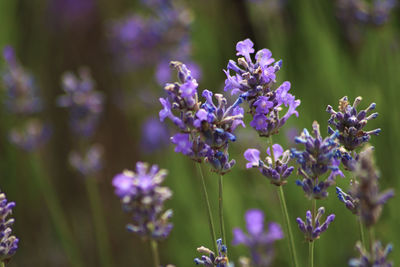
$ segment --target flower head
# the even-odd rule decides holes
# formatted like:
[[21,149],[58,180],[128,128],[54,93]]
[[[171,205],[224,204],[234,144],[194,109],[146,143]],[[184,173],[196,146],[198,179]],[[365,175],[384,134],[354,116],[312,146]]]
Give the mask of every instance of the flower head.
[[354,258],[349,261],[349,267],[369,267],[371,266],[376,267],[392,267],[394,263],[388,260],[388,256],[392,251],[393,247],[392,244],[389,244],[385,247],[383,247],[380,241],[376,241],[373,246],[372,253],[363,248],[361,242],[357,242],[356,247],[360,254],[360,258]]
[[[301,186],[308,197],[313,198],[325,198],[328,194],[326,189],[335,183],[335,177],[338,175],[344,176],[338,167],[340,162],[339,160],[335,158],[338,145],[336,139],[338,135],[337,131],[324,139],[321,137],[318,123],[314,120],[313,127],[313,137],[305,128],[300,136],[295,138],[295,142],[305,146],[305,151],[299,151],[293,148],[291,150],[292,158],[296,159],[296,160],[299,165],[298,173],[304,177],[303,181],[297,180],[297,185]],[[320,177],[330,170],[331,171],[329,176],[324,182]]]
[[[368,115],[369,112],[375,109],[376,104],[374,103],[370,104],[368,108],[364,110],[357,111],[357,107],[363,98],[357,97],[352,105],[350,105],[346,96],[339,100],[339,111],[337,112],[328,104],[327,111],[332,115],[328,121],[339,133],[338,138],[340,144],[349,151],[352,151],[363,144],[369,141],[371,135],[378,135],[381,131],[379,128],[374,130],[368,131],[363,131],[363,129],[369,120],[374,119],[378,116],[378,113],[373,113]],[[331,135],[336,131],[329,126],[328,131]]]
[[69,162],[73,168],[84,176],[90,176],[95,174],[99,172],[103,167],[103,155],[104,151],[103,147],[99,144],[95,144],[90,146],[86,152],[83,155],[77,151],[71,151],[69,158]]
[[[290,82],[285,82],[275,90],[273,88],[276,83],[276,74],[281,67],[283,61],[275,61],[272,57],[272,53],[267,49],[263,49],[258,51],[255,56],[255,63],[250,56],[254,53],[253,44],[250,39],[247,39],[238,43],[236,47],[238,56],[242,55],[243,57],[239,58],[237,63],[231,59],[228,64],[227,69],[224,71],[227,77],[225,81],[225,91],[230,91],[234,94],[240,94],[239,98],[243,98],[248,104],[253,119],[250,124],[261,136],[269,136],[277,133],[279,130],[293,114],[298,115],[296,109],[300,104],[300,100],[296,100],[294,96],[288,92],[291,86]],[[283,107],[287,107],[286,113],[282,115]],[[233,71],[233,76],[230,75]]]
[[124,210],[132,215],[132,222],[126,226],[128,230],[146,238],[158,240],[166,238],[172,229],[172,223],[168,222],[172,215],[172,210],[164,211],[164,202],[172,196],[170,188],[160,186],[167,174],[167,170],[161,170],[155,165],[150,167],[147,163],[139,162],[136,165],[136,172],[126,171],[115,176],[112,183],[115,188],[115,193],[121,200]]
[[274,184],[278,186],[284,185],[288,182],[286,180],[294,170],[294,167],[287,165],[290,158],[290,154],[289,150],[284,151],[282,147],[278,144],[273,144],[273,151],[275,162],[273,162],[271,153],[269,147],[267,150],[268,157],[264,161],[260,160],[260,152],[256,149],[247,149],[244,154],[245,159],[249,161],[246,165],[246,168],[258,168],[261,173]]
[[205,255],[201,256],[201,258],[195,258],[194,261],[196,265],[201,265],[209,267],[229,267],[229,261],[227,255],[227,249],[226,245],[222,244],[222,239],[218,239],[217,242],[217,248],[218,250],[216,255],[214,252],[207,248],[202,246],[198,248],[197,249],[198,252]]
[[15,202],[8,202],[4,193],[0,193],[0,262],[8,262],[15,253],[18,248],[19,239],[12,235],[12,230],[11,226],[15,223],[13,218],[7,218],[12,214],[12,210],[15,206]]
[[331,222],[333,222],[335,218],[334,214],[329,215],[326,219],[324,223],[320,224],[320,220],[322,216],[325,212],[325,208],[324,207],[320,207],[313,221],[312,215],[311,211],[307,211],[306,214],[306,218],[305,223],[301,218],[297,218],[296,220],[298,224],[299,228],[305,235],[305,237],[307,241],[312,242],[320,237],[321,234],[326,231]]
[[235,228],[233,231],[234,238],[233,239],[233,245],[237,245],[242,244],[248,247],[250,251],[252,261],[255,266],[265,267],[271,265],[274,255],[274,250],[273,246],[275,241],[279,240],[283,238],[283,232],[279,224],[273,222],[268,224],[268,231],[264,231],[264,215],[262,211],[256,209],[252,209],[247,211],[245,216],[248,234],[246,234],[239,228]]

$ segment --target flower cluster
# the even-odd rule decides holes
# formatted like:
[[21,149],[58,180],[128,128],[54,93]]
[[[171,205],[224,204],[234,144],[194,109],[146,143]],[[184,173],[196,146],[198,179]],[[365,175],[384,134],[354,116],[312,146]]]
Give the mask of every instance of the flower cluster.
[[[351,191],[347,193],[344,192],[340,187],[336,187],[336,193],[339,200],[344,203],[347,209],[348,209],[354,214],[358,215],[359,213],[359,199],[358,199],[354,196],[353,196]],[[352,183],[359,183],[356,181],[352,181]]]
[[247,211],[245,216],[247,227],[248,234],[246,234],[239,228],[235,228],[233,231],[234,238],[233,239],[233,245],[237,245],[242,244],[249,248],[251,255],[251,260],[254,266],[265,267],[270,266],[273,260],[274,256],[274,248],[273,246],[276,241],[283,238],[283,232],[279,224],[273,222],[268,224],[268,231],[264,233],[264,213],[260,210],[254,209]]
[[68,108],[70,120],[70,128],[81,141],[80,143],[81,147],[70,152],[69,161],[72,167],[84,176],[89,176],[97,172],[102,169],[103,151],[102,146],[98,144],[90,145],[89,142],[97,129],[100,118],[103,112],[104,100],[103,94],[95,89],[95,84],[88,69],[82,68],[79,72],[79,77],[69,72],[64,74],[62,80],[63,89],[65,94],[58,97],[57,104],[61,107]]
[[[126,17],[114,22],[110,28],[111,45],[117,60],[118,66],[124,71],[130,71],[134,69],[155,68],[155,72],[156,78],[159,84],[163,84],[169,80],[171,75],[168,65],[171,59],[176,59],[181,61],[190,62],[191,51],[190,32],[190,28],[192,21],[192,13],[181,5],[177,5],[174,0],[166,0],[164,1],[142,1],[149,14],[145,15],[135,14]],[[198,69],[194,63],[188,63],[195,69]]]
[[202,246],[198,248],[197,249],[198,252],[202,254],[207,254],[202,256],[200,257],[202,258],[195,258],[194,261],[196,265],[202,265],[208,267],[229,267],[229,261],[227,257],[227,249],[226,245],[222,244],[222,239],[218,239],[217,242],[217,247],[218,251],[217,256],[214,252],[207,248]]
[[320,237],[320,235],[328,229],[329,224],[333,222],[335,218],[334,214],[329,215],[326,219],[324,223],[320,224],[320,220],[322,216],[325,212],[325,208],[324,207],[320,207],[314,219],[311,212],[312,211],[307,211],[306,214],[306,221],[304,222],[301,218],[297,218],[296,220],[298,224],[299,228],[305,235],[306,240],[310,242],[312,242]]
[[379,176],[374,163],[373,154],[373,150],[367,147],[360,155],[360,158],[356,167],[355,174],[358,179],[358,182],[353,184],[351,190],[351,194],[359,203],[359,214],[362,221],[367,227],[369,227],[375,224],[379,218],[384,204],[391,198],[394,196],[394,189],[389,189],[383,192],[379,192],[379,184],[378,182]]
[[[206,101],[202,104],[198,99],[197,89],[198,85],[196,79],[193,78],[189,69],[183,64],[179,62],[171,62],[171,65],[178,70],[178,74],[179,82],[173,83],[169,83],[164,87],[168,95],[164,98],[159,98],[163,108],[159,114],[161,122],[168,118],[179,128],[180,132],[174,135],[171,140],[176,146],[174,151],[179,152],[199,162],[203,159],[211,164],[215,172],[223,174],[229,171],[235,163],[234,159],[229,162],[228,143],[237,139],[234,133],[235,129],[240,125],[244,126],[243,119],[243,109],[239,106],[242,101],[241,97],[229,106],[227,100],[220,94],[214,94],[208,90],[204,90],[202,94]],[[217,104],[214,103],[213,96],[217,100]]]
[[260,160],[260,151],[256,149],[247,149],[244,154],[245,159],[250,162],[246,163],[246,168],[258,168],[261,173],[275,185],[279,186],[283,185],[287,183],[287,179],[293,171],[294,167],[287,165],[290,158],[290,154],[289,150],[284,151],[282,147],[278,144],[273,144],[273,155],[275,159],[275,162],[273,162],[270,151],[270,148],[267,149],[267,153],[269,156],[264,161]]
[[14,218],[7,218],[12,214],[12,210],[15,206],[15,202],[8,202],[4,193],[0,193],[0,262],[8,262],[15,253],[18,248],[19,239],[12,235],[12,231],[11,227],[14,222]]
[[[339,168],[340,161],[335,157],[338,145],[336,139],[339,134],[337,130],[331,135],[322,140],[319,125],[315,120],[313,124],[313,136],[311,136],[307,129],[304,129],[301,136],[295,138],[295,142],[306,146],[304,151],[299,151],[293,148],[291,149],[292,157],[295,158],[300,166],[298,170],[299,174],[305,178],[301,181],[296,181],[297,185],[301,186],[308,197],[318,199],[327,197],[328,193],[326,189],[335,183],[335,177],[338,175],[344,176],[343,175]],[[328,170],[332,170],[329,176],[325,181],[321,180],[321,176],[325,174]]]
[[[338,138],[340,144],[349,151],[352,151],[366,142],[370,140],[371,135],[378,135],[382,129],[378,129],[372,130],[367,132],[362,130],[369,120],[374,119],[378,116],[378,113],[373,113],[368,115],[369,112],[375,109],[376,104],[374,103],[370,104],[368,108],[364,110],[357,111],[357,107],[363,98],[357,97],[352,105],[350,105],[347,96],[346,96],[339,100],[338,112],[336,112],[329,104],[326,111],[332,115],[328,121],[339,133]],[[335,132],[329,125],[327,132],[331,134]]]
[[41,146],[47,141],[50,135],[50,131],[49,127],[36,117],[43,109],[43,103],[33,78],[20,64],[16,58],[15,53],[12,47],[8,46],[3,49],[3,55],[6,62],[6,69],[3,75],[3,82],[6,92],[5,105],[9,112],[18,117],[18,124],[10,132],[9,137],[10,141],[19,147],[27,151],[32,151]]
[[[244,56],[239,58],[237,63],[231,59],[225,71],[227,78],[225,81],[225,91],[230,91],[234,94],[240,94],[240,97],[245,99],[249,106],[249,111],[253,118],[250,124],[261,136],[270,136],[277,133],[280,128],[284,125],[290,116],[294,114],[298,116],[296,109],[300,104],[300,100],[296,100],[294,96],[288,92],[291,86],[290,82],[285,82],[274,91],[273,87],[276,82],[276,73],[281,67],[283,61],[275,61],[272,57],[272,53],[267,49],[263,49],[258,51],[255,56],[256,62],[254,63],[250,55],[254,53],[253,42],[249,39],[237,43],[236,48],[238,56]],[[287,107],[286,114],[280,117],[280,112],[283,108],[283,106]],[[231,77],[231,70],[235,74]]]
[[164,202],[172,197],[172,191],[166,187],[162,187],[161,184],[164,180],[167,174],[166,170],[160,169],[155,165],[150,167],[148,163],[138,162],[136,165],[136,172],[126,170],[114,177],[112,183],[115,188],[115,193],[121,200],[124,211],[131,214],[133,222],[127,225],[128,230],[146,238],[157,240],[165,239],[169,234],[172,229],[172,223],[168,222],[172,215],[172,210],[168,210],[164,211]]
[[380,242],[376,241],[373,246],[372,250],[372,254],[363,248],[361,242],[356,243],[356,247],[360,254],[360,258],[356,259],[352,259],[348,262],[350,267],[371,267],[369,266],[378,267],[392,267],[394,262],[389,261],[388,258],[389,253],[392,251],[393,247],[390,243],[384,248]]

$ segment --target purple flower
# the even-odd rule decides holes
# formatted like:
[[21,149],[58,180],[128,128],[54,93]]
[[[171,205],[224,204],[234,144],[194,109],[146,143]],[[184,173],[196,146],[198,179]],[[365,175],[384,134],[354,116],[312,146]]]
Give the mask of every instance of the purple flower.
[[155,118],[149,118],[143,123],[142,128],[141,145],[143,152],[147,153],[151,153],[161,149],[166,146],[169,142],[169,131],[165,125]]
[[14,218],[7,218],[12,214],[12,210],[15,206],[15,202],[8,202],[4,193],[0,193],[0,260],[3,264],[8,262],[15,253],[18,248],[19,239],[12,235],[12,228],[11,228],[14,223]]
[[[247,149],[244,154],[245,158],[249,161],[246,165],[246,168],[258,168],[261,173],[273,184],[279,186],[283,185],[287,183],[286,179],[290,176],[294,169],[294,167],[290,167],[287,165],[289,161],[290,157],[289,158],[290,153],[289,150],[284,151],[282,147],[278,144],[274,144],[273,147],[275,161],[274,163],[272,157],[267,157],[264,161],[260,160],[260,152],[256,149]],[[271,156],[269,147],[267,150],[267,154]]]
[[71,128],[75,134],[79,136],[90,137],[95,133],[103,110],[104,98],[103,94],[95,90],[95,84],[88,69],[82,68],[79,72],[79,78],[71,73],[66,73],[63,75],[62,82],[63,88],[66,94],[58,97],[57,102],[60,107],[65,107],[69,109],[70,123]]
[[[292,158],[296,159],[299,166],[298,173],[305,178],[301,181],[296,181],[297,185],[301,186],[308,197],[318,199],[327,197],[327,188],[335,183],[335,177],[338,175],[344,176],[339,167],[339,160],[335,158],[337,151],[338,144],[336,140],[339,133],[336,131],[330,136],[323,139],[320,134],[319,125],[315,120],[313,123],[313,135],[312,137],[305,128],[300,136],[295,138],[296,143],[302,144],[306,147],[304,151],[299,151],[293,148],[291,150]],[[320,177],[330,170],[331,171],[329,176],[324,182]]]
[[196,265],[201,265],[209,267],[229,267],[229,261],[227,255],[227,249],[226,245],[222,244],[222,239],[218,239],[217,242],[217,250],[218,248],[217,254],[212,251],[206,247],[202,246],[198,248],[197,249],[198,252],[205,255],[201,256],[201,258],[195,258],[194,261]]
[[198,85],[195,79],[192,79],[188,81],[181,85],[180,89],[182,92],[181,96],[182,95],[184,97],[192,97],[197,93],[197,89]]
[[98,173],[102,170],[103,166],[103,158],[104,150],[102,146],[98,144],[95,144],[88,147],[84,154],[80,154],[79,152],[75,151],[71,151],[69,158],[69,162],[73,168],[85,177],[94,175]]
[[305,235],[305,237],[307,241],[312,242],[320,237],[321,234],[326,231],[331,222],[333,222],[335,218],[335,217],[334,213],[328,216],[323,224],[319,223],[322,216],[325,212],[325,208],[324,207],[320,207],[314,219],[312,215],[311,211],[307,211],[306,216],[306,221],[304,222],[301,218],[297,218],[296,220],[298,224],[299,228]]
[[184,134],[178,133],[171,137],[171,142],[176,145],[175,150],[175,152],[180,152],[185,155],[190,155],[193,153],[192,148],[192,143],[189,138],[189,134]]
[[245,234],[240,228],[234,228],[233,233],[233,245],[237,245],[242,244],[249,248],[251,255],[252,261],[255,266],[265,267],[271,265],[274,255],[274,250],[273,246],[275,241],[279,240],[283,238],[283,232],[279,224],[273,222],[268,224],[268,231],[264,232],[264,215],[262,211],[257,209],[252,209],[247,211],[245,216],[246,222],[246,227],[249,234]]
[[250,39],[246,39],[243,41],[239,41],[236,46],[237,53],[236,54],[237,56],[241,55],[245,57],[247,61],[251,61],[250,54],[254,53],[253,43]]
[[9,138],[10,142],[14,144],[18,147],[26,151],[30,152],[35,150],[43,146],[49,139],[51,134],[51,130],[49,126],[44,124],[39,120],[34,118],[28,120],[20,127],[11,129],[9,134]]
[[349,261],[349,267],[368,267],[372,266],[381,267],[393,267],[393,262],[388,260],[388,255],[392,252],[393,248],[392,244],[389,244],[385,247],[383,247],[380,241],[376,241],[373,245],[373,248],[369,251],[363,247],[360,241],[356,243],[356,247],[360,254],[360,258],[356,259],[354,258]]
[[[255,56],[256,61],[254,63],[250,55],[254,52],[253,43],[248,39],[237,43],[237,55],[242,55],[246,58],[239,58],[237,62],[230,60],[227,66],[227,70],[224,71],[227,77],[225,81],[225,91],[231,91],[232,94],[241,93],[239,98],[243,98],[249,105],[249,112],[253,118],[250,124],[258,132],[260,136],[268,137],[279,132],[279,130],[293,114],[298,116],[296,109],[300,104],[300,100],[296,100],[294,96],[288,92],[290,89],[290,82],[285,82],[274,91],[274,86],[276,83],[276,74],[280,69],[282,65],[282,61],[275,62],[270,51],[266,49],[259,50]],[[282,105],[288,108],[283,116],[278,114],[284,110]],[[233,71],[233,76],[230,75]]]
[[[365,126],[369,120],[374,119],[378,116],[378,113],[373,113],[370,115],[366,114],[375,109],[376,104],[374,103],[370,104],[368,108],[364,110],[357,111],[357,107],[363,98],[357,97],[352,105],[350,105],[346,96],[339,100],[339,112],[334,111],[332,107],[329,104],[326,111],[331,114],[331,116],[327,123],[331,124],[339,132],[338,139],[341,145],[349,151],[352,151],[363,144],[369,141],[371,135],[378,135],[382,129],[376,129],[369,131],[364,131],[362,130]],[[328,130],[329,133],[333,133],[334,131],[329,125]]]
[[122,173],[116,175],[113,179],[112,183],[115,188],[115,193],[121,200],[125,212],[131,213],[132,222],[126,226],[128,230],[146,238],[158,240],[166,238],[172,229],[172,223],[168,222],[172,215],[172,210],[164,211],[164,202],[172,197],[172,193],[169,188],[160,186],[167,174],[167,170],[161,170],[155,165],[150,167],[148,163],[138,162],[136,165],[136,172],[126,170]]

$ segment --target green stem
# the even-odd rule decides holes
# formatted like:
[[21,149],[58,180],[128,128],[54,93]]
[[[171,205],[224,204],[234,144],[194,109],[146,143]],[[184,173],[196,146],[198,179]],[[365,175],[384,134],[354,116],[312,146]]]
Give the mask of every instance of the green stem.
[[153,257],[154,267],[159,267],[160,265],[160,263],[158,251],[158,245],[157,241],[153,240],[151,240],[150,243]]
[[30,167],[32,168],[33,178],[38,185],[44,198],[46,204],[49,211],[50,218],[53,223],[58,236],[59,236],[62,246],[65,251],[70,262],[71,266],[78,267],[83,267],[83,263],[79,252],[77,244],[67,224],[67,220],[64,213],[59,201],[56,191],[53,186],[50,179],[42,169],[39,165],[40,160],[34,155],[29,158]]
[[[288,235],[288,244],[290,253],[292,260],[293,266],[296,267],[298,266],[297,258],[293,235],[290,222],[289,215],[287,208],[284,192],[282,186],[278,186],[278,199],[279,197],[280,204],[284,218],[285,228],[286,226],[286,231]],[[273,143],[271,135],[270,138],[270,151],[273,163],[273,167],[275,167],[275,158],[273,148]]]
[[217,253],[218,253],[217,245],[216,241],[216,237],[214,227],[213,219],[212,215],[211,208],[206,187],[205,181],[202,169],[200,165],[201,164],[197,164],[199,171],[202,183],[202,188],[204,199],[206,203],[206,205],[208,216],[208,220],[210,231],[212,241],[214,248],[214,252]]
[[99,191],[98,186],[94,177],[86,177],[86,187],[90,204],[91,212],[92,212],[93,220],[95,231],[96,240],[99,257],[101,262],[101,266],[106,267],[113,266],[111,256],[109,244],[108,237],[107,229],[105,221],[105,217],[102,210],[102,206],[101,199]]
[[0,267],[5,267],[5,263],[4,262],[0,262]]
[[[374,230],[372,226],[370,226],[368,230],[369,230],[369,236],[370,250],[370,254],[372,258],[374,255],[374,247],[375,237]],[[372,259],[373,263],[375,260],[376,259]]]
[[310,242],[309,243],[309,259],[310,267],[314,267],[314,242],[312,241]]
[[224,176],[220,175],[219,180],[219,217],[221,233],[223,239],[223,243],[226,244],[227,242],[225,234],[225,230],[223,212],[223,177]]
[[356,217],[358,221],[360,234],[360,238],[362,243],[362,245],[365,249],[365,238],[363,225],[361,220],[360,216],[358,216]]

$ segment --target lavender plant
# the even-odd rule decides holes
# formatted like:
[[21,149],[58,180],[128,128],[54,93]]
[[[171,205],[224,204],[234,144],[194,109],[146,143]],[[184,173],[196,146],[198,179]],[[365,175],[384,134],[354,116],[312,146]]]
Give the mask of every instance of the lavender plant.
[[19,239],[12,235],[12,226],[14,222],[14,219],[8,217],[12,214],[12,210],[15,206],[15,202],[8,202],[5,194],[0,192],[0,265],[3,266],[10,261],[12,257],[16,252],[18,248]]
[[159,267],[160,265],[157,247],[157,242],[168,237],[172,229],[173,225],[169,220],[172,216],[172,210],[168,210],[164,211],[164,202],[172,197],[172,191],[167,187],[160,186],[167,174],[167,170],[159,169],[157,165],[150,165],[139,161],[136,165],[136,172],[126,170],[122,173],[116,175],[113,179],[112,183],[115,188],[115,193],[121,200],[123,210],[131,215],[132,223],[127,225],[127,230],[136,234],[149,241],[151,245],[154,259],[154,266]]
[[86,187],[88,194],[90,206],[92,211],[96,237],[98,245],[98,252],[102,266],[112,266],[112,259],[109,245],[107,229],[105,222],[105,217],[102,210],[101,197],[95,177],[101,170],[103,166],[103,156],[104,150],[101,144],[93,143],[93,137],[97,130],[100,118],[103,112],[104,100],[103,94],[95,89],[95,84],[91,76],[89,69],[81,68],[79,72],[79,78],[70,72],[65,73],[62,78],[62,84],[65,94],[58,97],[57,102],[58,106],[68,109],[70,126],[71,130],[75,136],[77,141],[77,146],[70,152],[69,159],[70,165],[79,173],[85,177]]
[[206,254],[201,256],[201,258],[195,258],[194,261],[196,265],[201,265],[209,267],[227,267],[231,266],[228,259],[227,254],[227,246],[222,243],[222,239],[218,239],[217,242],[217,254],[211,250],[203,246],[197,248],[197,251],[202,254]]
[[272,222],[268,224],[268,231],[264,231],[264,214],[261,210],[253,209],[247,211],[245,217],[248,234],[246,234],[239,228],[234,228],[233,233],[234,237],[232,241],[233,245],[238,245],[242,244],[246,246],[250,251],[251,257],[251,262],[252,266],[259,267],[265,267],[270,266],[273,261],[275,253],[274,247],[274,243],[278,240],[282,239],[284,235],[279,224]]
[[[293,236],[291,232],[290,222],[283,190],[281,186],[285,184],[285,180],[290,174],[290,169],[285,173],[287,166],[282,166],[282,161],[276,159],[274,155],[274,151],[272,139],[272,135],[277,134],[279,130],[293,114],[298,115],[296,109],[300,104],[300,100],[296,100],[294,95],[288,92],[291,86],[290,82],[286,81],[281,85],[275,89],[276,79],[276,74],[282,66],[282,60],[276,61],[272,58],[271,50],[265,49],[261,49],[255,55],[255,62],[253,62],[251,55],[255,52],[253,43],[249,38],[238,42],[236,46],[237,56],[243,56],[238,58],[237,62],[230,60],[225,71],[226,77],[224,91],[231,91],[231,95],[239,94],[238,100],[242,99],[248,104],[249,112],[253,118],[250,124],[258,133],[260,137],[269,137],[271,157],[265,166],[261,161],[257,163],[262,173],[274,182],[271,182],[279,187],[279,197],[286,222],[290,252],[294,266],[297,266],[297,258],[294,245]],[[245,154],[246,159],[250,160],[257,157],[257,152],[254,150],[247,150]],[[281,111],[286,109],[286,113],[282,116]]]

